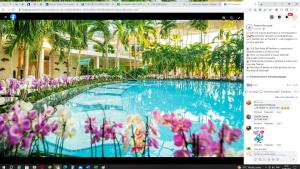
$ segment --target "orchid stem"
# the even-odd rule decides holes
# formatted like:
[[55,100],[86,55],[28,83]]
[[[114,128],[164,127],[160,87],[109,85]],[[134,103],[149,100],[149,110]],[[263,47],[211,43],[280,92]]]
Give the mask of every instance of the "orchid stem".
[[[133,129],[133,125],[131,125],[132,136],[134,145],[135,148],[136,145],[135,138]],[[135,153],[136,158],[138,156],[137,153],[136,148],[134,151]]]

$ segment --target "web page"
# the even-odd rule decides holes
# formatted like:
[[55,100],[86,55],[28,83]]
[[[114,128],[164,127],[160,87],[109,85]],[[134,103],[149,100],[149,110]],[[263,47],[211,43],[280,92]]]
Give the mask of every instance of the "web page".
[[112,2],[1,2],[0,26],[0,152],[2,169],[62,169],[149,168],[245,168],[276,168],[295,169],[299,168],[299,134],[297,134],[299,114],[299,66],[298,55],[299,33],[298,2],[190,2],[186,2]]

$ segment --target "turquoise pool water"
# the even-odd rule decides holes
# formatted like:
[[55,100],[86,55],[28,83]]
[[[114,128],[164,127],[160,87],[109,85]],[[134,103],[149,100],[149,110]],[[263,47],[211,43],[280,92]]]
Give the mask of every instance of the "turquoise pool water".
[[[201,124],[205,123],[210,119],[216,123],[217,130],[224,122],[233,127],[243,129],[243,83],[237,82],[186,80],[171,80],[169,81],[147,81],[141,82],[131,81],[123,83],[112,84],[98,87],[84,92],[69,100],[65,105],[71,109],[73,118],[75,119],[76,134],[73,138],[65,140],[64,154],[75,156],[90,156],[90,150],[89,135],[84,133],[84,120],[87,116],[87,114],[91,117],[96,117],[100,123],[103,116],[103,108],[107,118],[114,121],[121,122],[125,122],[126,118],[129,114],[133,114],[137,113],[145,116],[157,108],[166,113],[174,112],[179,113],[190,119],[193,123],[192,131],[198,131]],[[159,130],[161,136],[158,138],[159,144],[159,149],[151,150],[151,156],[158,157],[172,157],[174,149],[172,138],[173,134],[169,132],[168,128],[160,125]],[[227,147],[227,149],[232,149],[237,152],[243,150],[243,134],[238,141]],[[112,143],[107,142],[104,148],[105,152],[105,156],[114,156],[114,149]],[[56,141],[53,135],[47,138],[50,145]],[[132,152],[125,151],[121,152],[123,156],[134,156]],[[102,148],[99,146],[98,152]]]

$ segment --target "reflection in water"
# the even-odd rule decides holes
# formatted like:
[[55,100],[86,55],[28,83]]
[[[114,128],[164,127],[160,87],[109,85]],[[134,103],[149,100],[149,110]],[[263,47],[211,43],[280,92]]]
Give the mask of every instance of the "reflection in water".
[[[192,132],[198,132],[201,124],[206,123],[210,118],[216,125],[217,131],[223,123],[228,124],[233,127],[243,129],[243,83],[237,82],[207,81],[195,80],[172,80],[170,81],[156,81],[134,82],[107,85],[98,87],[84,92],[77,96],[69,100],[66,104],[72,111],[73,117],[77,119],[76,121],[81,121],[86,118],[87,114],[91,117],[95,117],[98,119],[103,119],[103,112],[105,112],[107,118],[114,121],[124,123],[128,114],[132,114],[137,113],[143,115],[147,115],[155,109],[160,109],[162,113],[167,113],[174,112],[187,118],[193,122]],[[76,153],[72,152],[71,155],[82,156],[85,152],[88,157],[90,153],[88,148],[90,144],[88,139],[81,139],[85,136],[83,124],[78,124],[77,129],[77,135],[73,138],[66,141],[66,147],[70,149],[77,149]],[[173,135],[166,126],[159,126],[160,137],[158,138],[160,145],[165,147],[165,150],[172,149],[173,145],[172,140]],[[243,134],[239,140],[230,146],[237,152],[243,150]],[[159,155],[170,156],[174,156],[170,150],[169,152],[164,152]],[[111,151],[108,144],[107,151]]]
[[[237,82],[207,81],[202,81],[187,80],[183,81],[159,81],[131,82],[135,84],[135,86],[128,89],[122,94],[122,102],[124,110],[129,113],[142,113],[147,114],[158,108],[165,113],[176,112],[188,118],[193,121],[193,131],[198,131],[201,124],[206,123],[210,119],[215,122],[217,129],[224,123],[228,124],[234,127],[242,129],[243,127],[243,83]],[[243,150],[243,135],[240,140],[232,146],[236,150]]]
[[126,111],[131,113],[152,112],[155,108],[159,108],[161,111],[168,112],[181,111],[190,116],[199,116],[198,120],[205,118],[201,116],[207,116],[220,120],[220,123],[224,121],[235,127],[242,127],[243,123],[243,84],[239,83],[211,81],[194,81],[159,81],[135,82],[136,86],[127,89],[122,95],[123,107]]

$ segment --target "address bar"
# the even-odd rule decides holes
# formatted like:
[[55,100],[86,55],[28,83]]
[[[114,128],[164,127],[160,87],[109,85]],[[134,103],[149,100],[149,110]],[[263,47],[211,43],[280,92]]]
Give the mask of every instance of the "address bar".
[[23,12],[86,12],[84,13],[93,12],[136,12],[141,11],[137,8],[21,8],[20,11]]
[[136,8],[121,8],[105,7],[107,8],[99,7],[81,7],[75,8],[77,7],[73,7],[65,8],[67,7],[61,8],[63,7],[57,8],[40,8],[36,7],[38,8],[20,8],[19,12],[64,12],[69,13],[67,12],[72,12],[97,13],[115,12],[119,13],[126,12],[131,12],[135,13],[140,12],[140,13],[153,12],[167,13],[178,12],[185,12],[189,13],[202,11],[200,12],[216,12],[216,10],[219,12],[241,12],[243,8],[225,8],[201,7],[186,7],[188,8],[181,7],[161,8],[155,7],[157,8],[140,8],[142,7]]

